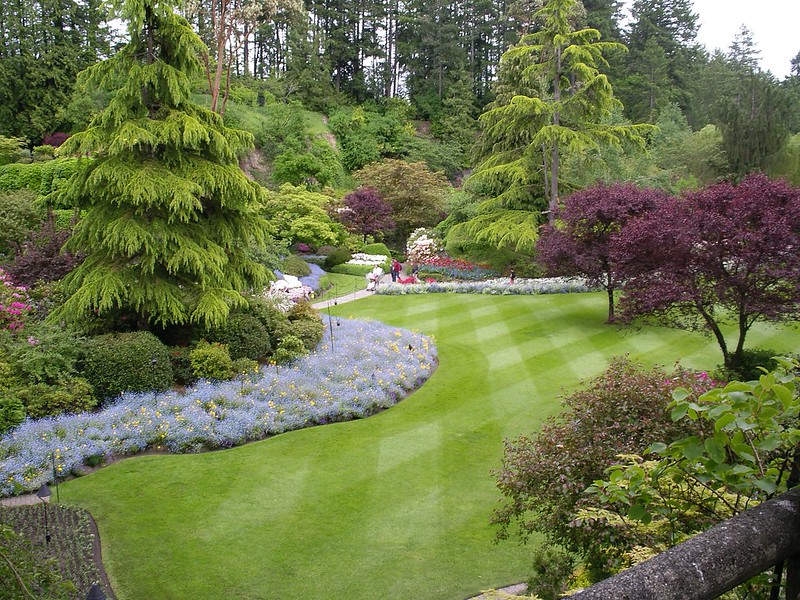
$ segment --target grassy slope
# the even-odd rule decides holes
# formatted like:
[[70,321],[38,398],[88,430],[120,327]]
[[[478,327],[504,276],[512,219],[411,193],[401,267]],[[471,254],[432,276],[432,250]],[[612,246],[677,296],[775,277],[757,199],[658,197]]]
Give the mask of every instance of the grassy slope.
[[[61,499],[88,508],[99,522],[106,563],[120,600],[148,598],[195,599],[241,598],[324,599],[457,599],[489,587],[521,580],[527,572],[528,551],[512,542],[494,545],[488,520],[498,498],[489,470],[500,465],[503,438],[534,430],[545,417],[558,411],[558,392],[600,372],[612,356],[628,352],[644,361],[708,368],[720,361],[710,339],[658,327],[626,332],[603,324],[606,299],[601,293],[563,296],[509,297],[438,295],[407,297],[374,297],[337,307],[338,314],[371,317],[435,335],[441,364],[429,383],[398,406],[369,419],[299,431],[232,450],[189,456],[145,456],[121,461],[90,476],[61,485]],[[798,347],[798,332],[754,331],[752,342],[785,351]]]

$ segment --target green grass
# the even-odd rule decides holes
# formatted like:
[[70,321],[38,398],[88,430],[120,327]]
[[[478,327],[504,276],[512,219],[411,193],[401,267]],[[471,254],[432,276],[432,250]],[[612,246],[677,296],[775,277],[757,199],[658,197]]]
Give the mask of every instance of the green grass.
[[337,298],[344,297],[351,295],[355,292],[365,289],[366,285],[366,280],[364,276],[360,276],[338,273],[333,273],[329,272],[321,278],[321,287],[326,290],[314,301],[317,302]]
[[[499,498],[489,471],[500,464],[503,439],[535,430],[546,417],[559,411],[558,392],[602,371],[612,356],[628,353],[644,362],[709,369],[721,361],[713,341],[695,334],[662,328],[622,329],[604,324],[606,306],[604,294],[494,297],[438,294],[400,297],[376,296],[336,307],[338,315],[375,318],[435,335],[441,365],[424,387],[392,409],[368,419],[293,432],[239,448],[197,455],[138,457],[118,462],[90,476],[61,485],[61,500],[90,509],[100,526],[105,562],[120,600],[150,598],[217,599],[460,599],[487,588],[522,580],[527,575],[530,549],[509,541],[495,545],[489,518]],[[787,352],[798,348],[799,332],[761,328],[753,330],[751,343]]]

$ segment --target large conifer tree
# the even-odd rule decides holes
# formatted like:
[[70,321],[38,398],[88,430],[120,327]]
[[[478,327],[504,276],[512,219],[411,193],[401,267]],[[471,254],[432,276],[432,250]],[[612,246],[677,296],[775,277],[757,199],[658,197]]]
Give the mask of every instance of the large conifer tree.
[[542,25],[537,31],[523,36],[519,44],[506,52],[501,59],[498,98],[480,118],[484,130],[477,148],[481,162],[468,181],[468,188],[486,199],[478,215],[466,223],[455,226],[458,233],[466,232],[479,241],[526,251],[533,249],[544,213],[552,219],[559,202],[559,195],[571,187],[563,178],[560,165],[563,155],[587,152],[609,146],[620,148],[624,141],[644,145],[643,134],[653,128],[643,125],[612,124],[610,117],[620,104],[615,98],[609,80],[599,69],[607,65],[604,54],[622,46],[618,43],[601,41],[599,31],[589,28],[576,29],[576,23],[580,0],[548,0],[533,18]]
[[172,3],[162,0],[124,0],[119,6],[128,23],[130,41],[116,56],[92,67],[85,74],[90,85],[102,86],[106,81],[124,81],[105,110],[94,119],[87,130],[70,138],[64,150],[92,157],[64,190],[61,201],[79,206],[86,211],[68,245],[72,250],[85,252],[88,258],[65,281],[72,296],[53,316],[57,319],[79,319],[92,312],[102,315],[119,311],[133,311],[144,327],[147,322],[165,325],[198,322],[214,326],[224,322],[232,306],[245,304],[243,293],[266,282],[267,270],[247,258],[248,244],[264,245],[269,238],[267,223],[255,214],[261,188],[246,178],[237,163],[237,153],[253,144],[249,133],[225,127],[220,116],[191,102],[190,79],[203,70],[199,58],[204,45],[183,18],[174,14]]

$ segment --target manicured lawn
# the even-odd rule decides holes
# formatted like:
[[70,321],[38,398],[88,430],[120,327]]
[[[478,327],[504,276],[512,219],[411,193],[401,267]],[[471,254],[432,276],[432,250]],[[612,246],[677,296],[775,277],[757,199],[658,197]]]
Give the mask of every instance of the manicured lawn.
[[[712,340],[693,334],[660,328],[625,330],[603,324],[606,306],[603,294],[501,296],[435,294],[418,296],[376,296],[335,307],[337,315],[374,318],[434,335],[439,349],[440,367],[423,388],[395,407],[369,419],[302,430],[235,449],[197,455],[138,457],[118,462],[90,476],[61,485],[61,500],[87,508],[99,522],[106,565],[120,600],[151,598],[187,599],[422,600],[459,599],[486,588],[519,581],[527,574],[529,549],[508,541],[495,546],[488,520],[499,498],[489,471],[499,466],[503,438],[535,430],[545,417],[559,411],[558,393],[601,371],[612,356],[627,353],[647,363],[709,368],[721,361]],[[785,352],[798,348],[799,332],[764,328],[753,332],[751,345],[765,345]]]
[[323,276],[321,282],[325,285],[332,286],[313,301],[316,302],[342,297],[346,297],[366,288],[366,280],[364,276],[357,276],[345,274],[328,272]]

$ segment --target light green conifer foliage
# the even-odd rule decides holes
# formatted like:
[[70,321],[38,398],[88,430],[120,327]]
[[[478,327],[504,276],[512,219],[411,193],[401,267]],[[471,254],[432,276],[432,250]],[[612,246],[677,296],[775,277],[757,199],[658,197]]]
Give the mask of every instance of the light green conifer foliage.
[[468,189],[486,199],[479,214],[468,222],[457,226],[459,235],[465,231],[479,241],[526,251],[533,250],[543,214],[552,214],[558,204],[560,191],[566,187],[559,165],[563,156],[596,151],[609,146],[619,148],[627,141],[643,146],[643,133],[654,128],[644,125],[614,124],[609,117],[619,106],[607,77],[599,70],[607,65],[604,54],[615,49],[625,49],[621,44],[601,41],[597,29],[575,27],[582,7],[580,0],[547,0],[533,17],[541,26],[533,33],[524,35],[519,44],[508,50],[501,59],[497,99],[480,118],[483,131],[477,150],[480,163],[468,182]]
[[88,129],[70,138],[63,151],[92,157],[67,186],[57,201],[78,206],[86,211],[67,247],[87,254],[86,260],[65,280],[71,295],[52,318],[76,321],[91,312],[102,314],[117,310],[134,311],[142,321],[164,325],[197,322],[216,327],[225,321],[231,307],[247,304],[242,294],[265,283],[269,271],[248,258],[248,246],[264,247],[270,241],[269,226],[256,212],[262,189],[244,175],[237,162],[237,154],[253,145],[250,133],[225,127],[220,116],[191,102],[191,78],[203,70],[198,57],[204,46],[185,19],[174,14],[171,2],[160,0],[123,0],[118,6],[129,24],[130,41],[114,56],[83,73],[90,85],[101,86],[112,80],[123,81],[106,110],[93,119]]

